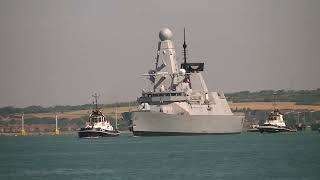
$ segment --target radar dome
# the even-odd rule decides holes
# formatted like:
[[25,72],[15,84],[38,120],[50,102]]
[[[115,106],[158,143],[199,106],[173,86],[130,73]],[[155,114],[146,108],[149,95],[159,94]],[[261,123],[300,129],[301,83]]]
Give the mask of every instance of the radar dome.
[[180,75],[184,76],[186,74],[186,70],[184,69],[180,69],[179,71]]
[[171,30],[167,28],[163,29],[159,32],[159,37],[161,41],[170,40],[172,39],[173,35]]

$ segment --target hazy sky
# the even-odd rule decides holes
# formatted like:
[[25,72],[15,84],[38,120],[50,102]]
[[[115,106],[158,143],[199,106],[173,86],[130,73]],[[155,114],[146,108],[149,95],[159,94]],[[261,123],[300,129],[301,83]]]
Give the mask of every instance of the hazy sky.
[[204,77],[210,90],[229,92],[248,90],[254,91],[266,89],[311,89],[320,88],[320,0],[241,0],[175,1],[169,0],[153,1],[149,0],[139,1],[103,0],[99,1],[77,0],[72,1],[18,0],[0,0],[0,106],[11,105],[21,107],[32,105],[48,106],[62,104],[71,105],[91,103],[91,94],[96,91],[101,94],[101,102],[106,103],[121,101],[135,100],[147,82],[146,78],[141,76],[154,66],[159,30],[167,26],[173,31],[178,58],[182,59],[182,49],[183,27],[186,27],[189,56],[189,61],[205,63]]

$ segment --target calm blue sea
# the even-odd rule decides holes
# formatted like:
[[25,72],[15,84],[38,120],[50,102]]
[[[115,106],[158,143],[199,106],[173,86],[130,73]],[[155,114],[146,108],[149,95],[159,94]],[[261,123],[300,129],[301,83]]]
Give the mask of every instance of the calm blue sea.
[[76,179],[95,180],[99,179],[114,180],[136,179],[141,180],[174,180],[179,179],[183,180],[236,179],[315,179],[320,180],[320,132],[301,132],[290,134],[272,134],[246,133],[235,135],[182,136],[170,137],[133,137],[129,133],[117,138],[85,139],[78,139],[76,135],[52,136],[0,137],[0,180],[23,180],[36,179],[69,180]]

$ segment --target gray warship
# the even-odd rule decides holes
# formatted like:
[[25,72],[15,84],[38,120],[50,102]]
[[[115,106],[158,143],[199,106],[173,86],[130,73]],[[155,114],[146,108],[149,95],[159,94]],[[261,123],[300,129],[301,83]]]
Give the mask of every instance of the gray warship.
[[170,29],[166,28],[160,31],[159,36],[158,48],[155,60],[155,67],[146,74],[144,74],[151,82],[149,89],[143,89],[141,96],[137,98],[138,106],[137,110],[129,112],[125,112],[123,116],[129,123],[129,128],[135,136],[150,136],[189,135],[220,134],[227,134],[242,133],[243,125],[244,118],[243,114],[235,115],[231,110],[223,93],[213,92],[209,92],[203,77],[201,73],[204,69],[204,63],[193,63],[187,62],[186,50],[187,46],[185,39],[185,30],[184,33],[183,54],[184,62],[179,66],[173,41],[173,35]]

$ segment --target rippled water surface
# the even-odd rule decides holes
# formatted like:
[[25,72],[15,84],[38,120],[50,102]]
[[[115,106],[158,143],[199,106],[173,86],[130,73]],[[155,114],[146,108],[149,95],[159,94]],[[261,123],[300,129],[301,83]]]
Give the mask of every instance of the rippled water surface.
[[320,179],[320,132],[301,132],[292,134],[272,134],[246,133],[235,135],[185,136],[165,137],[133,137],[129,134],[124,134],[120,137],[116,138],[86,139],[78,139],[76,135],[58,136],[0,137],[0,180],[16,179],[22,180],[35,179],[50,179],[55,180],[86,179],[90,180],[101,179],[112,180],[133,179],[150,180],[179,179],[183,180],[214,179]]

